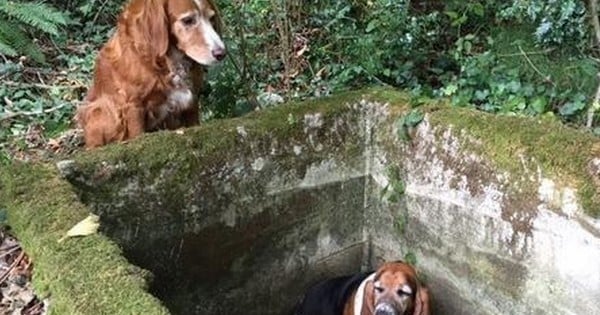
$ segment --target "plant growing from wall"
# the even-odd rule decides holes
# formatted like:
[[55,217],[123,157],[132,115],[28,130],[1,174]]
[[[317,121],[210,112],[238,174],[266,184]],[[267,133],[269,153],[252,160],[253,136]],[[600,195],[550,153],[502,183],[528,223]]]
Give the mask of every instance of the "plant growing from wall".
[[405,191],[405,186],[400,174],[400,169],[396,166],[389,166],[386,170],[386,176],[388,180],[388,184],[383,188],[382,192],[382,196],[388,201],[392,203],[396,203],[400,201],[400,197],[401,198]]
[[396,124],[397,128],[397,133],[400,139],[405,140],[405,141],[410,140],[410,130],[415,127],[424,120],[424,114],[418,109],[413,109],[405,115],[398,119]]

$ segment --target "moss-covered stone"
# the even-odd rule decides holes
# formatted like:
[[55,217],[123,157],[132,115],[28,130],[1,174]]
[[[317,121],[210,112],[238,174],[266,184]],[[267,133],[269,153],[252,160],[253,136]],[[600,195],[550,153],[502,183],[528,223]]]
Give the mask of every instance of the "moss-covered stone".
[[[36,284],[46,293],[52,293],[54,314],[167,314],[160,304],[145,292],[144,274],[126,263],[119,250],[104,234],[121,247],[128,259],[156,273],[153,292],[169,299],[170,309],[184,314],[194,302],[223,293],[237,299],[236,310],[248,310],[248,314],[277,314],[305,284],[323,270],[315,264],[334,262],[348,271],[359,262],[367,266],[378,258],[414,253],[435,279],[431,284],[442,283],[439,266],[460,278],[479,283],[482,294],[506,296],[505,310],[520,298],[532,272],[545,273],[541,263],[531,267],[521,262],[532,256],[547,257],[532,248],[534,223],[545,224],[553,196],[544,200],[542,184],[556,185],[562,199],[581,207],[591,216],[600,217],[598,193],[600,182],[600,144],[594,137],[547,120],[522,117],[497,116],[448,106],[445,102],[432,100],[420,105],[426,116],[421,126],[406,126],[413,139],[399,139],[397,121],[414,107],[408,94],[382,88],[350,92],[321,100],[290,104],[235,119],[209,122],[198,127],[178,131],[147,134],[132,141],[78,154],[59,164],[60,173],[70,181],[70,187],[51,165],[12,165],[2,170],[0,201],[10,212],[9,221],[36,262]],[[101,215],[101,235],[55,242],[74,224],[91,212]],[[591,218],[576,212],[577,219],[589,225],[583,229],[570,217],[568,224],[582,235],[596,228]],[[465,243],[460,234],[482,237],[485,248]],[[227,312],[225,299],[199,306]],[[445,300],[446,309],[465,310],[460,299]],[[262,292],[264,280],[275,284],[269,292]],[[281,288],[294,288],[278,295],[278,302],[269,302]],[[353,264],[339,264],[349,256]],[[563,218],[569,215],[557,211],[552,213]],[[554,237],[542,233],[538,227],[538,237]],[[445,243],[458,240],[452,249]],[[284,267],[287,273],[272,272]],[[246,292],[260,292],[249,297]]]
[[[594,217],[600,217],[600,187],[594,180],[588,166],[593,159],[598,157],[600,153],[600,140],[588,133],[569,128],[558,122],[546,119],[533,117],[519,117],[487,114],[466,109],[445,107],[441,108],[437,107],[430,113],[429,118],[433,125],[467,131],[468,138],[463,137],[462,144],[475,153],[479,154],[495,164],[500,169],[514,175],[513,179],[522,174],[524,168],[540,166],[543,173],[551,176],[561,184],[576,187],[583,207],[588,214]],[[519,187],[534,195],[537,193],[537,186]],[[471,140],[476,139],[476,143]]]
[[160,302],[145,291],[147,273],[131,265],[122,257],[120,249],[104,236],[100,235],[68,239],[63,242],[57,242],[70,228],[89,214],[89,210],[80,203],[69,184],[61,179],[52,165],[14,164],[0,171],[0,203],[8,210],[10,223],[35,265],[33,280],[35,288],[41,296],[49,296],[51,301],[50,314],[79,314],[83,315],[96,314],[168,314]]

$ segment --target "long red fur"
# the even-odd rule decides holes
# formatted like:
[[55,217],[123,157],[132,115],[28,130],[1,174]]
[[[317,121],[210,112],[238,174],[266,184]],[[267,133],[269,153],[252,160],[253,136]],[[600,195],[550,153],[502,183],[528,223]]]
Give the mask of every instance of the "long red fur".
[[[173,77],[172,61],[168,50],[174,45],[170,34],[167,13],[165,9],[165,0],[132,0],[119,18],[116,32],[101,50],[97,58],[93,83],[85,99],[85,105],[79,108],[76,119],[83,128],[86,147],[91,148],[101,146],[111,142],[128,140],[153,129],[174,129],[185,126],[195,125],[199,123],[199,106],[194,106],[181,112],[170,113],[170,116],[158,122],[152,120],[159,116],[158,110],[174,87],[171,82]],[[201,65],[192,62],[189,74],[195,101],[201,89],[204,71]]]

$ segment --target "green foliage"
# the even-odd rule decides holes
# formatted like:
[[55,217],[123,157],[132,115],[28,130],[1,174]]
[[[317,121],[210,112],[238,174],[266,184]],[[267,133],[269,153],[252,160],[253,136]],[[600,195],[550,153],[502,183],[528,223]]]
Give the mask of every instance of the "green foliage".
[[[375,0],[369,1],[231,0],[218,2],[225,28],[223,36],[229,51],[229,58],[219,65],[210,68],[202,102],[205,120],[238,116],[254,110],[276,106],[285,101],[320,97],[339,91],[372,85],[384,85],[411,90],[413,105],[432,97],[449,97],[455,106],[478,108],[487,112],[517,115],[554,115],[566,122],[582,125],[597,85],[598,62],[589,46],[590,30],[583,1],[574,0],[509,0],[443,1]],[[7,57],[0,65],[0,78],[14,83],[0,87],[0,140],[24,133],[31,123],[41,124],[50,132],[69,126],[75,105],[82,99],[90,80],[96,52],[111,34],[124,0],[49,0],[45,2],[20,0],[0,2],[0,54]],[[42,51],[52,59],[52,64],[34,70],[17,58],[24,54],[36,60],[43,60]],[[402,122],[399,129],[405,137],[410,126]]]
[[409,251],[405,254],[404,259],[404,261],[409,264],[413,266],[416,266],[418,262],[416,254],[413,252]]
[[399,168],[395,166],[391,166],[386,169],[386,173],[388,181],[388,184],[383,188],[382,192],[382,196],[388,201],[392,203],[396,203],[400,201],[400,199],[404,194],[406,188],[404,182],[401,177]]
[[37,32],[41,32],[48,35],[59,36],[59,27],[67,25],[67,14],[57,10],[45,3],[39,1],[33,2],[9,1],[4,1],[0,3],[0,53],[9,56],[15,56],[22,54],[30,57],[37,62],[44,63],[45,61],[44,55],[29,34],[28,31]]
[[504,7],[499,14],[500,17],[509,20],[513,20],[526,21],[537,26],[535,32],[535,39],[539,44],[555,46],[564,44],[575,45],[585,49],[586,40],[589,35],[589,28],[586,22],[586,11],[585,2],[578,0],[514,0]]
[[[574,0],[552,6],[553,0],[519,1],[447,1],[442,4],[432,1],[413,2],[380,0],[365,2],[334,1],[326,3],[311,3],[299,8],[295,0],[233,1],[223,7],[225,21],[236,21],[229,27],[228,44],[236,62],[230,60],[220,68],[211,70],[211,92],[207,101],[214,117],[225,117],[272,105],[266,101],[274,95],[287,99],[318,97],[336,91],[372,84],[390,85],[412,90],[416,100],[426,96],[450,97],[456,106],[470,106],[490,112],[536,115],[552,111],[567,121],[580,121],[588,105],[597,68],[595,64],[584,65],[585,57],[563,44],[575,42],[585,46],[589,29],[582,18],[586,8]],[[536,40],[541,44],[554,44],[556,49],[544,55],[543,63],[532,66],[539,68],[554,64],[570,67],[582,64],[582,71],[570,78],[571,72],[557,74],[559,69],[552,69],[551,77],[541,77],[539,73],[533,73],[531,63],[524,60],[534,59],[517,51],[514,58],[502,56],[501,51],[507,49],[496,44],[494,37],[505,34],[504,30],[517,32],[522,42],[500,43],[515,48],[534,50]],[[553,22],[552,32],[544,33],[529,24]],[[522,36],[522,29],[531,30]],[[235,96],[227,91],[238,91]]]
[[413,109],[408,113],[400,118],[397,122],[397,132],[399,137],[404,140],[409,140],[410,138],[409,133],[410,129],[418,125],[423,119],[425,115],[421,111],[417,109]]
[[[563,48],[564,52],[555,53],[554,50],[540,50],[531,41],[528,27],[513,28],[505,27],[501,29],[495,28],[496,32],[493,37],[487,37],[484,45],[474,35],[468,35],[457,40],[453,58],[462,66],[458,73],[447,73],[441,76],[443,87],[435,91],[436,95],[450,97],[454,106],[473,106],[484,111],[507,114],[538,115],[553,111],[566,121],[581,121],[590,103],[589,98],[596,87],[597,64],[581,54],[574,52],[569,48]],[[486,47],[484,52],[473,53],[473,47]]]

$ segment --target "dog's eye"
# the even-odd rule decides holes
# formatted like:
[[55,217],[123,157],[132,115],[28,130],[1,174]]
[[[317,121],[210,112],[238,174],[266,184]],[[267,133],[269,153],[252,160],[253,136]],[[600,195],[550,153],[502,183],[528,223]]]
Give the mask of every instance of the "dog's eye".
[[195,24],[196,22],[196,18],[194,16],[190,16],[182,19],[182,23],[187,26],[191,26]]
[[374,288],[377,293],[383,293],[384,289],[383,287],[375,286]]
[[397,291],[397,295],[400,296],[410,296],[411,294],[412,293],[402,290],[404,289],[400,289]]

